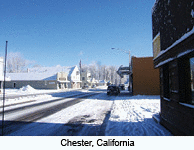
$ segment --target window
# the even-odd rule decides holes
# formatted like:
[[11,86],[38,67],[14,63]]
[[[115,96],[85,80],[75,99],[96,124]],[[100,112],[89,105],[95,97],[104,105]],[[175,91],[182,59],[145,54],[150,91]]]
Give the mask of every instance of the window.
[[59,80],[63,80],[66,81],[66,78],[64,76],[63,78],[59,78]]
[[79,75],[79,71],[76,71],[76,75]]
[[192,60],[194,63],[194,58],[189,58],[186,56],[181,58],[178,60],[179,64],[178,62],[179,82],[179,95],[180,93],[179,97],[180,99],[179,101],[183,103],[192,104],[194,104],[192,101],[193,101],[191,97],[193,97],[192,90],[192,86],[191,88],[192,84],[191,82],[192,78],[192,69],[191,69],[193,65]]
[[82,81],[86,80],[85,79],[85,77],[82,77]]
[[16,87],[16,83],[14,81],[13,86],[15,89]]
[[190,71],[191,85],[191,104],[194,104],[194,57],[192,58],[190,58]]
[[167,63],[165,66],[164,64],[163,71],[163,87],[164,97],[169,99],[170,97],[170,90],[169,85],[170,87],[169,76],[169,66]]

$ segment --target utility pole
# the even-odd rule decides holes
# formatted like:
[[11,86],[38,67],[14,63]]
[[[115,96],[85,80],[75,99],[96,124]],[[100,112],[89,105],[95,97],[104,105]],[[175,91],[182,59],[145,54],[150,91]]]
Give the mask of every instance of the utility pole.
[[132,80],[131,77],[132,66],[131,61],[131,57],[130,50],[128,51],[122,49],[116,48],[118,49],[114,48],[110,48],[113,50],[118,50],[123,52],[129,55],[129,66],[128,67],[124,67],[121,65],[118,70],[117,73],[118,73],[120,77],[120,81],[121,83],[121,78],[123,78],[123,75],[128,75],[129,79],[129,83],[128,88],[130,91],[130,81]]
[[82,71],[81,58],[79,63],[80,73],[80,82],[81,80],[80,85],[80,89],[83,85],[82,84]]
[[7,54],[7,47],[8,41],[6,41],[5,53],[5,57],[4,68],[4,78],[3,91],[3,107],[2,120],[2,137],[3,135],[4,121],[4,112],[5,98],[5,84],[6,72],[6,68]]

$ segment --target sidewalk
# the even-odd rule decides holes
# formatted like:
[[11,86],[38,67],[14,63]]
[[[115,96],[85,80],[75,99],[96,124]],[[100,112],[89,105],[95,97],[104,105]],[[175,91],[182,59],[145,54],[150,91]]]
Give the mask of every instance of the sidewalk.
[[158,123],[154,121],[153,116],[153,114],[155,119],[159,122],[158,118],[157,120],[160,109],[160,97],[158,96],[143,96],[139,95],[135,96],[131,96],[123,95],[124,96],[119,96],[114,100],[109,120],[108,121],[105,133],[106,136],[172,136],[172,135],[168,130]]

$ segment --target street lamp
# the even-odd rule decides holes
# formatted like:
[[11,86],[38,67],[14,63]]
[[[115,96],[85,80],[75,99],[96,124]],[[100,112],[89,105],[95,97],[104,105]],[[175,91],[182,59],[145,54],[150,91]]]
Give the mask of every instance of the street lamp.
[[116,48],[118,49],[114,48],[110,48],[113,50],[115,50],[115,49],[123,52],[129,55],[129,67],[124,67],[121,65],[118,70],[117,73],[120,77],[120,81],[122,77],[123,78],[124,75],[129,75],[129,83],[128,90],[130,86],[130,80],[131,68],[130,70],[131,66],[131,61],[130,54],[130,50],[128,51],[122,49]]
[[127,54],[129,54],[129,66],[131,61],[130,54],[130,50],[128,51],[122,49],[116,48],[110,48],[113,50],[117,50],[123,52]]

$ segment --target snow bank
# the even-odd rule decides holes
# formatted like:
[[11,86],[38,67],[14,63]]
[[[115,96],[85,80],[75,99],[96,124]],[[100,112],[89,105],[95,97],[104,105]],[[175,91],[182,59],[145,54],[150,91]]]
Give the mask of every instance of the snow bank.
[[[43,102],[46,98],[47,100],[52,98],[52,95],[46,94],[42,94],[44,95],[34,95],[25,97],[21,97],[13,98],[6,99],[5,104],[5,106],[13,105],[16,104],[27,103],[31,101],[32,102],[36,101],[38,102],[43,100]],[[3,105],[3,103],[0,103],[0,107],[4,106]]]
[[29,85],[25,86],[24,86],[18,90],[20,91],[18,92],[26,92],[31,93],[36,91],[34,88]]

